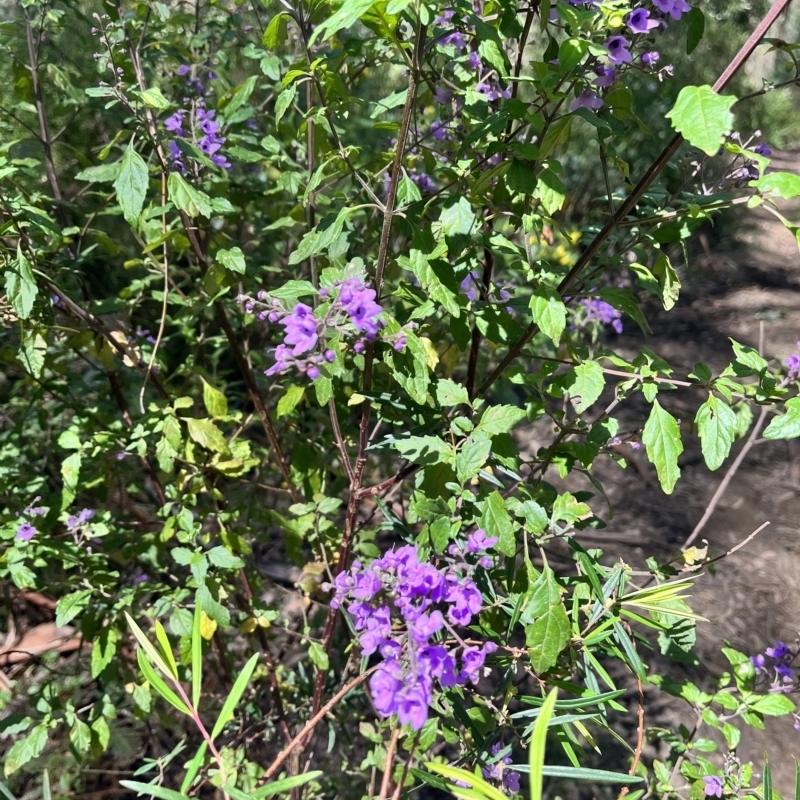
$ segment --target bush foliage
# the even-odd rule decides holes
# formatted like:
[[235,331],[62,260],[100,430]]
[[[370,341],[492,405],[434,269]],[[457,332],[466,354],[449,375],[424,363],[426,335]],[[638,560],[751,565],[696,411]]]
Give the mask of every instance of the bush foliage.
[[[606,796],[771,796],[771,776],[736,758],[741,726],[795,713],[793,654],[782,642],[755,657],[726,648],[731,669],[709,686],[659,674],[659,663],[697,663],[689,589],[713,555],[688,546],[667,563],[615,564],[581,544],[581,531],[603,528],[611,511],[595,465],[642,451],[668,495],[679,480],[684,437],[698,435],[708,470],[722,469],[738,439],[800,436],[799,354],[781,362],[733,339],[728,367],[679,375],[652,349],[614,348],[625,328],[646,332],[654,302],[670,311],[679,300],[682,261],[692,232],[724,208],[766,206],[800,239],[774,201],[800,195],[800,177],[771,167],[772,149],[756,131],[733,128],[799,78],[795,44],[762,38],[759,86],[682,80],[709,65],[680,66],[725,13],[675,0],[547,0],[521,4],[507,0],[366,0],[244,3],[117,0],[98,4],[21,0],[0,22],[5,84],[0,91],[0,255],[4,277],[0,451],[0,557],[5,623],[2,736],[6,795],[80,796],[111,785],[158,798],[304,796],[353,798],[541,796],[543,780]],[[651,732],[664,745],[657,760],[642,763],[644,684],[675,694],[688,702],[686,727]],[[689,432],[673,412],[672,394],[699,389],[706,397]],[[643,396],[648,408],[639,430],[624,429],[614,410]],[[48,632],[47,644],[31,655],[25,631]]]

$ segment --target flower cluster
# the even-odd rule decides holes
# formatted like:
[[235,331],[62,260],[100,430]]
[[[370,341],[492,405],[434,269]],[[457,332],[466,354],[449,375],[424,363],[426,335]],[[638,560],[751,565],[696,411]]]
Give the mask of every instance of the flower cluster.
[[184,118],[188,116],[189,120],[188,134],[203,153],[208,156],[216,166],[228,169],[232,166],[221,149],[227,138],[220,135],[220,123],[214,119],[216,110],[206,110],[204,101],[200,99],[193,108],[193,114],[181,108],[165,120],[165,129],[176,138],[171,140],[168,144],[168,154],[172,168],[184,175],[187,168],[182,153],[177,142],[177,137],[188,138],[187,131],[184,126]]
[[[786,368],[788,372],[787,377],[789,381],[799,380],[800,376],[800,354],[796,353],[788,356],[783,362],[783,364]],[[798,348],[800,348],[800,342],[797,342]]]
[[[477,270],[472,270],[461,282],[460,286],[462,294],[464,294],[469,301],[473,303],[480,300],[485,291],[484,287],[479,274]],[[509,301],[514,288],[510,286],[502,286],[491,283],[488,289],[488,298],[489,302],[505,303]]]
[[[743,156],[737,156],[727,173],[720,182],[720,188],[724,188],[726,181],[730,181],[737,187],[741,186],[752,180],[757,180],[760,176],[760,170],[757,161]],[[767,143],[761,142],[752,147],[752,152],[766,158],[772,156],[773,151]],[[734,132],[730,137],[736,141],[741,141],[740,135]],[[745,148],[750,146],[752,140],[742,143]]]
[[[319,296],[323,301],[316,310],[302,301],[289,309],[280,301],[261,291],[255,299],[244,296],[239,297],[248,313],[256,313],[258,319],[280,324],[284,329],[284,340],[275,350],[275,363],[264,372],[268,377],[294,368],[315,381],[321,374],[320,366],[336,361],[336,352],[330,345],[339,347],[348,340],[353,340],[352,349],[357,355],[365,351],[367,342],[375,341],[385,326],[382,308],[376,300],[376,291],[367,285],[365,273],[361,270],[333,282],[332,287],[319,289]],[[405,349],[407,338],[402,331],[398,334],[384,337],[398,353]]]
[[[39,533],[37,529],[29,519],[23,519],[18,526],[14,539],[21,541],[29,541]],[[30,518],[46,516],[48,509],[40,506],[35,505],[41,498],[38,496],[24,509],[23,514]]]
[[[383,717],[397,714],[400,722],[418,730],[426,723],[433,698],[435,681],[443,688],[477,682],[483,670],[486,656],[497,649],[490,641],[480,647],[467,645],[454,628],[468,626],[482,609],[482,595],[471,576],[477,566],[490,567],[493,559],[484,553],[498,542],[481,529],[468,536],[465,548],[452,544],[440,567],[421,560],[418,549],[410,544],[389,552],[367,566],[355,561],[350,570],[340,573],[335,579],[335,594],[331,602],[333,608],[345,607],[353,619],[362,653],[366,656],[378,653],[383,659],[369,682],[375,708]],[[475,565],[466,558],[479,556]],[[442,635],[446,630],[451,637],[446,640]]]
[[[791,691],[795,688],[795,681],[796,671],[791,665],[795,656],[787,645],[781,641],[777,641],[773,647],[766,647],[764,654],[753,655],[750,660],[756,669],[757,676],[769,681],[769,691],[775,693],[785,693]],[[800,730],[800,720],[794,726]]]
[[582,310],[582,319],[584,323],[590,323],[594,322],[604,326],[610,325],[616,333],[621,334],[623,329],[621,318],[621,312],[600,298],[593,297],[579,299],[579,305]]
[[[519,773],[512,771],[506,771],[504,767],[512,763],[512,759],[509,753],[501,758],[495,758],[493,762],[482,768],[482,774],[485,780],[494,780],[500,782],[504,789],[513,794],[519,793],[520,789],[520,777]],[[496,757],[506,748],[501,743],[496,743],[491,749],[491,756]]]
[[[645,36],[660,29],[666,28],[669,20],[679,20],[683,15],[691,10],[691,6],[683,0],[652,0],[653,8],[649,9],[642,6],[634,8],[625,18],[626,35],[617,33],[609,37],[604,44],[607,55],[608,64],[600,64],[596,69],[597,78],[591,81],[591,85],[597,89],[609,88],[617,78],[617,69],[634,64],[637,60],[636,56],[631,50],[639,41],[634,37]],[[579,87],[579,93],[570,106],[572,111],[582,108],[596,111],[603,107],[604,101],[594,88]],[[642,66],[648,69],[653,68],[660,58],[658,51],[646,50],[639,55],[639,60]],[[574,5],[597,6],[597,0],[570,0]],[[659,78],[671,74],[671,67],[666,67],[659,74]]]

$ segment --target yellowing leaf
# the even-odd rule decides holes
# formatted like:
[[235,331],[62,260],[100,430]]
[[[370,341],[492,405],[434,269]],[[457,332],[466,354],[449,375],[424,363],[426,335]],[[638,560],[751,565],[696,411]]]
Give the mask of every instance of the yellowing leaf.
[[[217,629],[217,622],[212,619],[203,611],[201,611],[200,630],[201,636],[208,641],[210,641]],[[250,623],[252,620],[248,620]]]

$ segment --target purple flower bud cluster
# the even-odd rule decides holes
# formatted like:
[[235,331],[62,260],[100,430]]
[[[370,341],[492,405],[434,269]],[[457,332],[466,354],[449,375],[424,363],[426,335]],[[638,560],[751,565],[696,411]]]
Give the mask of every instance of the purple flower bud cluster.
[[[332,338],[338,337],[339,341],[353,340],[353,350],[358,355],[365,350],[367,342],[375,341],[385,326],[382,307],[376,300],[376,291],[367,285],[364,271],[359,271],[334,282],[331,289],[321,288],[318,295],[325,301],[316,310],[302,302],[289,308],[263,291],[255,299],[239,295],[247,313],[256,313],[259,320],[280,324],[284,329],[284,340],[275,350],[275,363],[264,372],[269,377],[295,368],[315,381],[321,374],[321,367],[336,360],[336,353],[330,346]],[[384,338],[399,353],[405,348],[407,340],[405,331]]]
[[[800,379],[800,354],[795,353],[790,355],[783,361],[783,365],[787,368],[788,373],[787,377],[789,381],[794,381]],[[800,342],[798,342],[798,346],[800,349]]]
[[[506,771],[504,767],[512,763],[512,759],[509,753],[501,758],[497,758],[491,763],[486,766],[482,767],[482,774],[484,779],[489,780],[494,780],[500,783],[504,789],[513,794],[519,793],[520,789],[520,777],[519,773],[512,771]],[[497,743],[491,747],[491,754],[494,758],[503,750],[505,749],[502,743]]]
[[[181,108],[166,119],[164,125],[166,130],[175,137],[188,138],[187,131],[184,127],[184,117],[188,116],[190,120],[188,132],[194,142],[203,153],[208,156],[215,165],[222,168],[229,169],[232,165],[221,149],[227,138],[220,135],[220,124],[215,118],[216,110],[206,110],[204,99],[199,99],[193,109],[194,115]],[[171,165],[174,169],[182,174],[186,173],[186,165],[183,156],[175,138],[168,143],[168,154]]]
[[764,654],[758,654],[749,658],[756,669],[757,676],[765,680],[769,683],[768,691],[772,693],[788,693],[797,688],[795,684],[796,671],[791,665],[796,656],[784,642],[778,640],[773,647],[767,647]]
[[[30,541],[38,532],[37,528],[28,520],[23,519],[18,526],[14,539],[21,541]],[[40,500],[40,496],[38,496],[24,509],[23,513],[29,517],[45,516],[47,513],[47,508],[33,505]]]
[[610,325],[616,333],[621,334],[623,329],[621,318],[621,312],[600,298],[593,297],[579,299],[579,305],[582,310],[582,318],[585,323],[595,322],[605,326]]
[[[484,667],[486,656],[496,650],[496,645],[489,641],[481,647],[468,645],[459,636],[454,627],[467,627],[483,608],[482,596],[472,577],[475,567],[490,567],[493,559],[484,553],[498,541],[481,530],[469,535],[465,548],[453,544],[439,566],[421,560],[417,546],[406,545],[387,553],[367,566],[355,561],[351,569],[336,576],[332,608],[344,606],[353,619],[362,653],[367,656],[377,653],[383,658],[369,683],[375,707],[384,718],[397,713],[400,722],[418,731],[427,721],[437,681],[440,687],[446,688],[478,682]],[[454,642],[441,637],[446,630]],[[479,556],[475,565],[466,557]]]
[[87,526],[89,522],[95,515],[95,511],[91,509],[85,508],[76,515],[70,515],[67,520],[67,526],[70,532],[75,532],[82,528]]
[[[475,302],[481,299],[484,289],[480,276],[477,270],[472,270],[461,282],[460,286],[462,294],[471,302]],[[506,303],[510,299],[513,291],[513,287],[490,284],[488,298],[489,302]]]

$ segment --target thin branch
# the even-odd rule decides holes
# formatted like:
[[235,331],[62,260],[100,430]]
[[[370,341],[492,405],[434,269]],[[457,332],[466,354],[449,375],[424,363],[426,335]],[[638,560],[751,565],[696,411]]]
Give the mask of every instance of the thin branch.
[[382,782],[378,800],[387,800],[391,787],[392,775],[395,753],[400,733],[401,725],[397,724],[393,731],[387,748]]
[[271,779],[275,775],[289,755],[311,734],[318,723],[329,713],[331,709],[356,687],[362,683],[377,669],[376,665],[350,681],[310,718],[301,730],[281,752],[267,769],[262,777],[261,782]]
[[719,485],[700,520],[682,546],[682,550],[688,548],[703,529],[713,514],[716,507],[745,458],[754,445],[769,412],[769,406],[763,406],[758,419],[749,437]]

